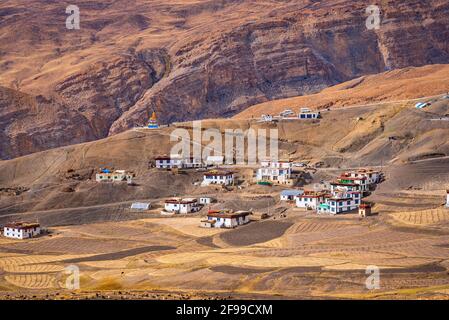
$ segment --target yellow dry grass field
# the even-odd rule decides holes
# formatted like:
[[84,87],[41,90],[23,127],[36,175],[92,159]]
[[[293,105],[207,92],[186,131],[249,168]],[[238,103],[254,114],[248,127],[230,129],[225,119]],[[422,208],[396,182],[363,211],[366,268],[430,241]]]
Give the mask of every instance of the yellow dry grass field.
[[8,257],[6,253],[4,257],[3,253],[0,259],[0,267],[6,271],[11,272],[24,272],[24,270],[28,269],[28,272],[34,272],[35,270],[46,269],[46,268],[51,269],[57,266],[52,264],[64,260],[68,260],[83,257],[79,255],[38,255],[22,254],[14,256]]
[[126,269],[127,267],[130,263],[130,261],[124,260],[107,260],[105,261],[99,261],[83,262],[83,265],[89,267],[101,269]]
[[[58,250],[66,250],[65,254],[45,254],[50,248],[45,237],[28,241],[15,241],[1,244],[1,250],[11,250],[20,243],[22,251],[28,247],[29,252],[25,254],[6,252],[0,259],[0,283],[11,290],[19,289],[31,292],[46,292],[65,291],[66,267],[70,265],[78,266],[82,275],[81,291],[88,292],[124,290],[170,290],[194,293],[221,293],[231,291],[235,294],[278,295],[289,297],[338,297],[343,294],[370,294],[364,286],[366,266],[376,265],[380,268],[386,291],[417,287],[414,278],[419,274],[421,287],[431,287],[449,284],[449,279],[443,276],[449,265],[439,262],[449,254],[447,237],[407,230],[396,230],[387,217],[373,217],[362,221],[352,216],[328,218],[299,214],[291,208],[287,213],[287,217],[280,221],[272,220],[253,222],[247,226],[232,230],[218,232],[192,228],[200,218],[158,218],[110,223],[110,222],[55,228]],[[156,239],[167,238],[172,247],[153,249],[152,232],[147,233],[147,239],[138,237],[119,246],[113,246],[126,230],[138,234],[143,230],[152,230]],[[310,288],[298,284],[310,281],[323,284],[322,289]],[[257,242],[239,245],[228,243],[229,239],[246,243],[251,236],[257,237]],[[345,277],[352,285],[338,289],[332,288],[332,282],[338,288]],[[265,226],[272,228],[282,227],[283,233],[271,234]],[[83,248],[96,241],[100,242],[90,250]],[[45,244],[39,252],[39,242]],[[439,295],[444,294],[444,290],[438,290]],[[89,250],[89,254],[78,254]],[[432,225],[444,221],[437,220]]]
[[420,211],[404,212],[398,212],[391,215],[395,221],[405,224],[417,226],[424,226],[435,225],[446,222],[449,222],[449,208],[437,208],[439,209],[424,210]]
[[55,277],[50,275],[44,274],[28,274],[24,275],[6,275],[5,278],[7,282],[17,287],[28,289],[53,289],[57,288],[57,281]]
[[151,219],[146,221],[171,228],[172,228],[181,233],[194,237],[200,237],[213,236],[223,231],[219,229],[209,229],[199,228],[199,219],[197,218],[168,219],[162,219]]
[[269,266],[275,268],[303,267],[320,267],[337,265],[345,263],[346,261],[342,259],[318,258],[313,257],[295,256],[288,257],[267,257],[252,259],[243,263],[244,266],[253,267],[264,267]]

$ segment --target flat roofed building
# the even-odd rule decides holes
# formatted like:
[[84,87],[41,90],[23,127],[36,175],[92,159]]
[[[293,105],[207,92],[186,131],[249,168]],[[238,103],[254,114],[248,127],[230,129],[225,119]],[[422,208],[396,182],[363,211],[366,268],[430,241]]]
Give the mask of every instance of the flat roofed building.
[[377,184],[381,182],[382,182],[383,177],[383,173],[380,171],[369,169],[358,169],[360,170],[356,170],[345,172],[343,176],[355,178],[365,177],[367,179],[367,183],[371,185],[372,184]]
[[156,168],[161,169],[171,169],[175,168],[182,169],[183,167],[183,160],[181,157],[174,155],[176,156],[163,156],[155,158]]
[[191,157],[183,159],[183,168],[189,169],[192,168],[200,168],[204,167],[204,165],[202,161],[202,159],[194,158],[195,157]]
[[215,199],[211,197],[200,197],[199,202],[200,200],[200,204],[207,205],[205,204],[210,204],[216,201],[215,200]]
[[261,163],[261,167],[264,168],[276,168],[291,169],[293,166],[293,162],[291,161],[278,161],[266,160],[262,160]]
[[201,208],[199,204],[197,199],[193,198],[187,198],[183,199],[179,198],[173,198],[165,201],[165,203],[164,207],[165,211],[171,213],[184,214],[198,212]]
[[318,214],[319,213],[323,213],[338,214],[355,210],[359,207],[356,203],[355,205],[356,200],[349,198],[340,198],[342,199],[335,198],[331,198],[326,200],[326,202],[319,205],[317,209]]
[[96,176],[96,181],[99,182],[121,182],[125,181],[129,183],[132,182],[132,181],[135,176],[136,175],[132,172],[124,170],[117,170],[113,171],[105,170],[101,170],[101,172],[97,173]]
[[371,205],[366,203],[361,203],[359,207],[359,214],[361,217],[365,217],[373,215],[372,214],[372,207]]
[[295,197],[296,202],[296,206],[299,208],[312,209],[316,210],[320,204],[324,202],[326,197],[327,196],[328,196],[326,192],[318,191],[305,191],[304,193],[300,195]]
[[280,185],[295,185],[295,176],[292,171],[293,163],[289,161],[273,161],[267,160],[265,161],[261,161],[261,166],[256,172],[256,182],[269,182]]
[[41,233],[41,229],[40,224],[36,223],[29,223],[19,222],[17,223],[13,223],[5,225],[3,229],[3,234],[5,237],[17,239],[24,239],[31,238],[37,236]]
[[161,169],[184,169],[201,168],[205,166],[201,159],[196,158],[192,157],[186,157],[184,158],[179,155],[174,155],[170,156],[163,156],[155,158],[156,168]]
[[362,176],[356,177],[354,177],[346,175],[343,175],[339,177],[337,181],[338,182],[344,185],[345,184],[351,185],[352,184],[356,184],[360,185],[360,190],[358,191],[368,191],[370,186],[367,177]]
[[330,183],[331,189],[331,191],[334,195],[334,193],[342,191],[347,192],[355,191],[362,192],[364,187],[359,184],[355,183],[351,183],[335,181]]
[[321,118],[321,113],[319,112],[314,112],[309,109],[304,108],[303,107],[298,115],[298,118],[302,120],[307,119],[317,119]]
[[264,122],[272,122],[274,119],[272,115],[262,115],[261,117],[261,121]]
[[248,211],[242,211],[232,212],[223,210],[221,211],[209,211],[206,220],[202,220],[200,226],[207,228],[235,228],[242,225],[249,223],[250,221],[249,217],[252,213]]
[[214,170],[206,173],[204,173],[203,178],[202,186],[216,185],[220,185],[229,186],[234,184],[234,173],[230,171],[222,171]]
[[304,190],[283,190],[280,195],[281,202],[282,201],[294,201],[295,199],[295,197],[299,196],[304,193]]
[[343,195],[337,196],[333,196],[325,199],[325,202],[321,203],[317,208],[317,213],[323,213],[338,214],[352,211],[358,209],[361,202],[361,194],[356,192],[354,193],[348,193]]

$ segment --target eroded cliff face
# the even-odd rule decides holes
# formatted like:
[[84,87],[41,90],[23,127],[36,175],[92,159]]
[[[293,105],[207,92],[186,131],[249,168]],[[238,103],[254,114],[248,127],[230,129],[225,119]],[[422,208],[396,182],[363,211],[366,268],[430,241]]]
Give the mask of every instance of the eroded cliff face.
[[53,87],[54,91],[45,96],[25,94],[17,90],[0,87],[0,123],[3,130],[0,134],[2,139],[0,153],[2,158],[10,158],[64,145],[79,143],[106,137],[112,124],[126,111],[130,109],[143,95],[150,88],[163,77],[166,70],[165,60],[166,56],[164,50],[158,51],[148,51],[112,56],[107,61],[98,61],[81,72],[73,74],[59,82]]
[[55,92],[71,110],[75,110],[84,116],[91,125],[95,137],[104,137],[108,135],[111,126],[121,115],[132,107],[143,95],[149,89],[163,77],[166,71],[166,62],[167,56],[164,50],[153,50],[126,54],[112,57],[105,61],[97,62],[81,73],[77,73],[58,83],[55,87]]
[[[124,1],[80,2],[81,30],[65,30],[65,4],[50,2],[30,1],[28,6],[9,1],[0,6],[0,41],[0,84],[11,89],[1,89],[0,122],[2,127],[1,158],[9,158],[53,147],[101,138],[147,122],[149,110],[156,110],[162,122],[230,116],[252,105],[274,99],[296,96],[316,92],[328,86],[366,74],[378,73],[391,69],[438,63],[449,63],[449,3],[443,0],[423,1],[381,1],[381,27],[376,30],[368,30],[365,25],[367,4],[336,0],[320,1],[255,1],[249,0],[217,1],[213,0],[169,5],[161,1]],[[29,30],[21,34],[16,30]]]

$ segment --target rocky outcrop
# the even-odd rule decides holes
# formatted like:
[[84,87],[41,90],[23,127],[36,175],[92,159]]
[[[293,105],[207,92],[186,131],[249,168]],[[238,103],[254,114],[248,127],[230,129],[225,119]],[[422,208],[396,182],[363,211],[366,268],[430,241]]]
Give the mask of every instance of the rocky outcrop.
[[[65,24],[59,13],[60,5],[50,2],[38,6],[44,14],[40,15],[30,7],[8,5],[0,8],[1,23],[0,70],[5,75],[0,84],[17,90],[12,96],[27,96],[30,103],[21,105],[3,91],[0,121],[3,127],[0,157],[4,159],[58,146],[101,138],[146,123],[150,109],[156,110],[162,122],[231,116],[252,105],[275,99],[304,95],[359,76],[399,68],[449,62],[449,23],[449,3],[443,0],[383,1],[381,7],[381,24],[379,29],[366,29],[366,4],[333,0],[322,1],[300,0],[273,2],[247,0],[211,1],[167,5],[162,1],[145,2],[137,1],[132,6],[121,1],[79,2],[83,16],[81,30],[71,33],[41,19]],[[30,51],[37,49],[48,54],[31,55],[25,67],[10,44],[13,37],[19,47]],[[17,33],[22,27],[30,32]]]
[[155,51],[145,51],[112,57],[107,61],[97,63],[84,70],[65,79],[54,87],[54,93],[49,97],[28,95],[8,88],[0,87],[0,123],[3,130],[0,132],[1,158],[7,159],[47,149],[99,139],[108,135],[112,124],[141,98],[144,92],[162,78],[166,70],[166,53],[162,50]]
[[209,117],[219,117],[232,115],[251,105],[270,100],[307,94],[318,91],[331,85],[363,75],[377,73],[392,69],[438,63],[449,63],[449,52],[446,41],[449,37],[449,27],[442,23],[449,12],[449,5],[441,1],[434,1],[431,7],[419,0],[402,5],[399,1],[389,1],[382,13],[383,21],[379,30],[367,30],[366,24],[365,6],[351,3],[336,4],[332,8],[311,3],[307,11],[290,13],[282,10],[260,21],[237,26],[214,37],[209,37],[185,44],[172,52],[174,69],[178,72],[173,73],[156,88],[151,88],[133,108],[112,125],[111,133],[121,132],[143,118],[148,108],[159,110],[164,122]]
[[91,125],[94,135],[98,138],[107,136],[110,128],[114,121],[133,106],[143,95],[149,89],[163,77],[166,71],[166,62],[168,58],[164,50],[150,50],[138,52],[130,52],[123,55],[112,57],[107,61],[96,63],[83,72],[75,74],[56,85],[55,90],[58,95],[70,109],[77,111],[85,117]]

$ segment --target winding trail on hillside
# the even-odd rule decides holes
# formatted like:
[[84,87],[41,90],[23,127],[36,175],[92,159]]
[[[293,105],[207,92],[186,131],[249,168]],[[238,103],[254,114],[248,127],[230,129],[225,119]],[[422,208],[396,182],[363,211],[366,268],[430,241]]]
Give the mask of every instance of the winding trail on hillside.
[[444,94],[440,94],[436,95],[417,98],[409,99],[397,100],[381,102],[366,104],[351,105],[347,106],[339,107],[332,107],[328,109],[330,110],[342,110],[355,108],[374,107],[380,107],[384,105],[398,104],[401,103],[416,102],[424,100],[434,99],[439,98],[443,98],[446,94],[442,93]]

